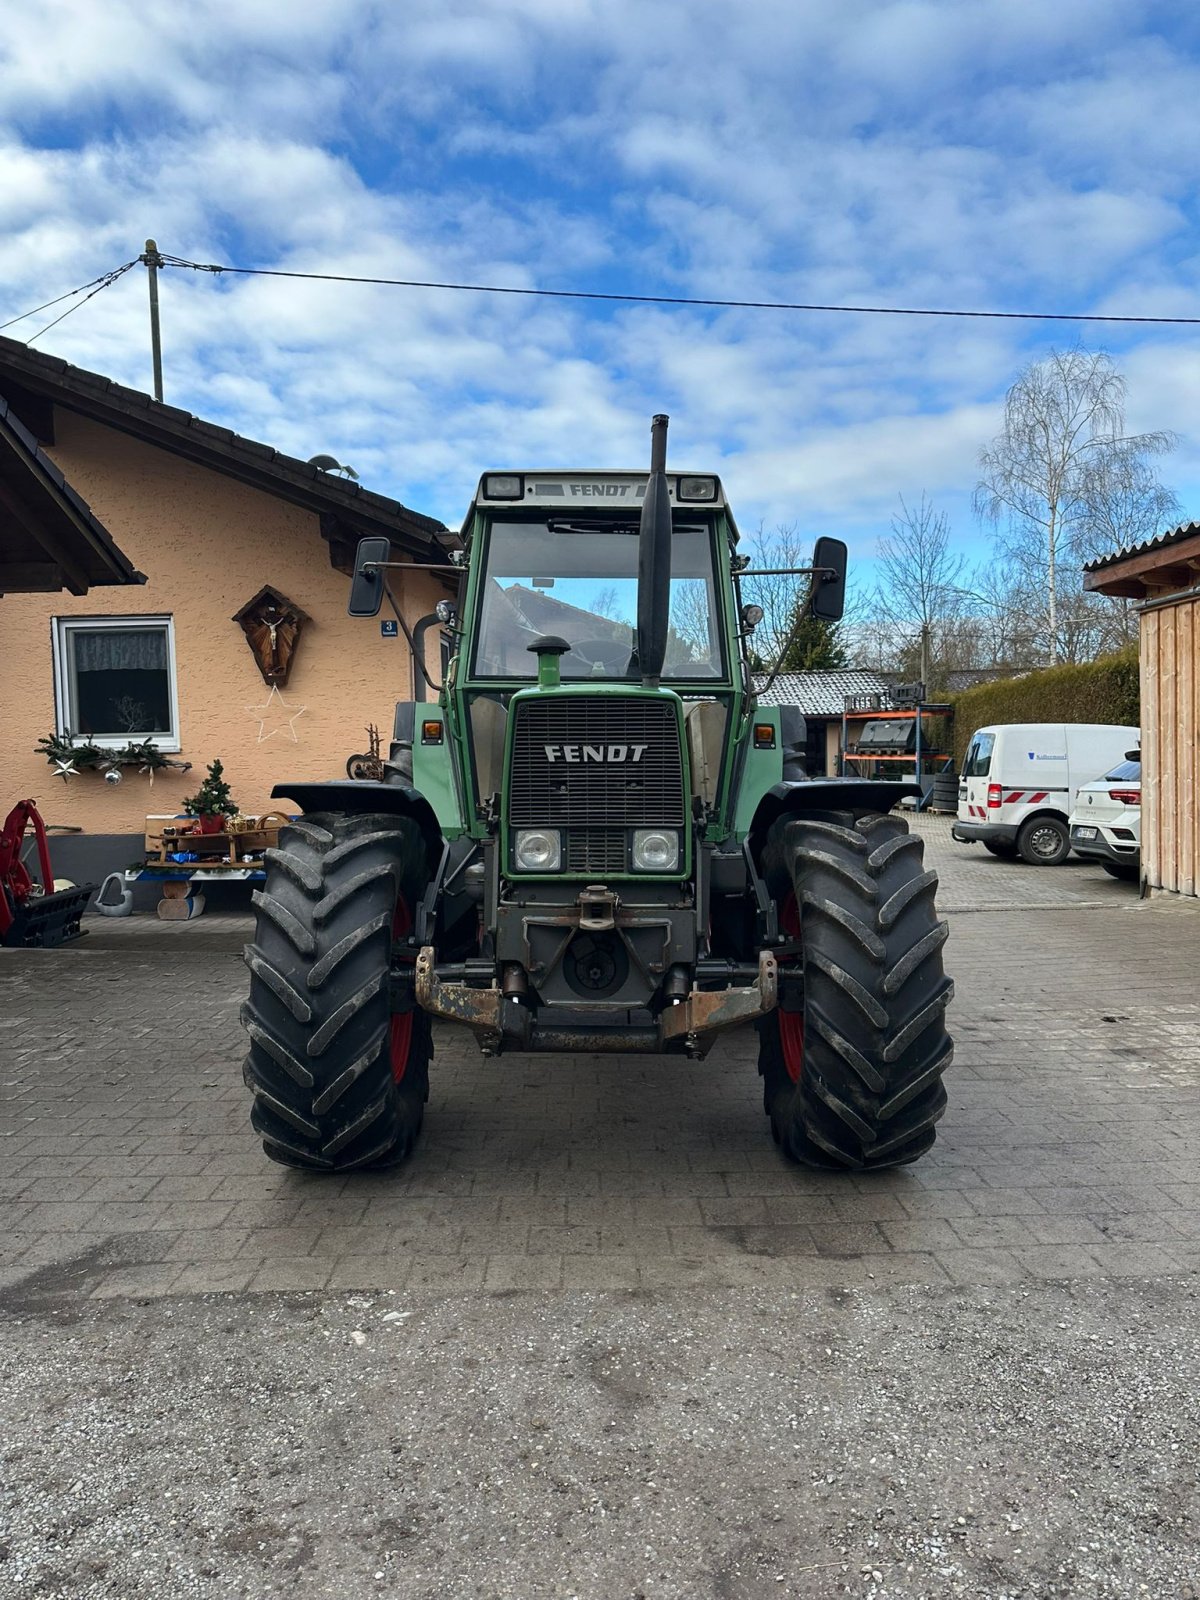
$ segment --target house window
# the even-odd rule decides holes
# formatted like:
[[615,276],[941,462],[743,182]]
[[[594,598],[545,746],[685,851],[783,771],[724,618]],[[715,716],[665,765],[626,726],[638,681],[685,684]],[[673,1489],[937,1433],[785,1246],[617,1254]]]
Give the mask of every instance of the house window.
[[150,739],[163,750],[180,749],[172,618],[165,616],[55,618],[53,624],[58,733],[104,746],[118,747]]

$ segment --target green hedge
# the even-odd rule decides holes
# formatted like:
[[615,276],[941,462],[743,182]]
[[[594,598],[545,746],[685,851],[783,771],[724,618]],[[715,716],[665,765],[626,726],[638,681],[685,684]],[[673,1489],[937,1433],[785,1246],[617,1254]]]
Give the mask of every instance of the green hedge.
[[981,685],[953,696],[956,763],[959,767],[971,736],[979,727],[998,724],[1064,722],[1140,726],[1140,696],[1137,646],[1086,664],[1062,666],[1030,673],[1023,677]]

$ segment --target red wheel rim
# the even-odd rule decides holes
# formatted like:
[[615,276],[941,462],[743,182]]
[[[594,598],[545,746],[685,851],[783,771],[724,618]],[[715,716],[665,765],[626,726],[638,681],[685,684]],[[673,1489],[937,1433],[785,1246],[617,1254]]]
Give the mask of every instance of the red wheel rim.
[[[413,1021],[413,1013],[409,1011],[391,1015],[389,1034],[389,1057],[393,1079],[397,1083],[401,1082],[405,1075],[410,1056]],[[393,943],[406,937],[411,930],[412,920],[406,900],[401,894],[397,900],[392,925],[392,937]]]
[[[781,1007],[776,1009],[782,1057],[787,1074],[793,1083],[798,1082],[802,1074],[804,1055],[804,1014],[802,1009],[796,1011],[786,1010]],[[781,931],[793,939],[799,939],[801,934],[800,916],[795,895],[790,893],[782,906],[780,920]]]

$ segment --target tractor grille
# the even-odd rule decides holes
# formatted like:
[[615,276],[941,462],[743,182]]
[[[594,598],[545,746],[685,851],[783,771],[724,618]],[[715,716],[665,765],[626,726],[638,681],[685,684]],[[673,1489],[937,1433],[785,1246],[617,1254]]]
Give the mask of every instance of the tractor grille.
[[[660,825],[682,827],[686,817],[679,732],[674,703],[649,699],[580,695],[519,703],[514,709],[515,723],[509,791],[509,819],[512,826],[553,826],[582,829],[588,855],[587,864],[574,867],[576,846],[569,835],[565,841],[570,870],[600,870],[592,861],[593,842],[616,871],[624,866],[623,828]],[[632,759],[635,745],[644,747],[636,761]]]
[[620,874],[626,870],[626,835],[623,829],[587,828],[572,828],[565,838],[565,868],[569,873]]

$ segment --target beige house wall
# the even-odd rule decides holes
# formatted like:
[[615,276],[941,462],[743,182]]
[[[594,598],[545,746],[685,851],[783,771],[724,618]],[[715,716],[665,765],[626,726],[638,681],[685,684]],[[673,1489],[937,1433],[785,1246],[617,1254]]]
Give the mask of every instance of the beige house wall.
[[[248,815],[271,809],[270,789],[277,780],[344,778],[346,756],[366,749],[369,720],[381,729],[386,754],[396,700],[412,698],[412,668],[405,638],[382,638],[379,623],[347,617],[348,578],[331,567],[317,515],[58,407],[51,456],[148,580],[142,587],[93,589],[89,595],[11,595],[0,598],[0,818],[17,798],[34,797],[48,822],[77,826],[89,833],[142,833],[146,814],[178,812],[184,796],[195,791],[210,760],[220,757],[235,800]],[[156,615],[173,616],[181,751],[193,770],[148,778],[127,767],[120,785],[108,785],[99,773],[86,772],[64,783],[35,750],[37,740],[56,726],[51,618]],[[234,613],[266,583],[275,586],[308,615],[281,707],[271,707],[259,738],[259,712],[269,694]],[[418,573],[402,584],[391,574],[409,628],[451,592],[434,574]]]

